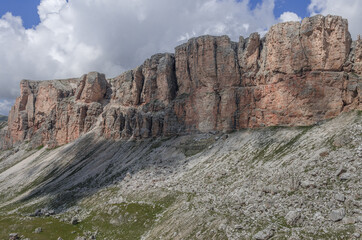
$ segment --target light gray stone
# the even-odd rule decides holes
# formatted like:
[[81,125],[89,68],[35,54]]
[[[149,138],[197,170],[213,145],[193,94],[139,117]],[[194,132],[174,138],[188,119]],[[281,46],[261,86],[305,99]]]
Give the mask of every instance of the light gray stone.
[[254,235],[254,239],[259,240],[265,240],[269,239],[274,236],[275,231],[274,229],[269,227],[270,228],[263,229],[265,230],[260,231]]
[[307,180],[303,181],[301,181],[301,184],[300,182],[301,187],[306,188],[315,188],[316,186],[316,185],[313,181]]
[[335,222],[339,221],[343,219],[345,215],[345,209],[343,208],[339,208],[341,209],[334,210],[333,209],[329,215],[329,219]]
[[348,224],[354,224],[356,222],[356,218],[354,217],[345,217],[342,219],[342,223],[347,225]]
[[344,165],[341,165],[337,171],[336,171],[335,175],[338,177],[342,174],[346,172],[347,170]]
[[349,180],[353,178],[353,175],[350,173],[346,172],[346,173],[341,174],[339,178],[341,179],[339,180],[345,181]]
[[319,220],[323,220],[324,218],[320,212],[316,212],[313,217],[314,219]]
[[340,193],[336,193],[338,194],[335,194],[334,198],[336,198],[334,199],[340,202],[344,202],[345,200],[345,195]]
[[87,240],[87,238],[83,236],[78,236],[74,239],[77,240]]
[[235,229],[239,229],[237,230],[243,229],[243,226],[241,225],[235,225]]
[[295,226],[300,218],[301,218],[301,214],[300,211],[289,211],[285,217],[287,224],[292,225],[290,226]]
[[19,236],[19,234],[17,233],[10,233],[9,236],[9,240],[15,240],[20,239]]

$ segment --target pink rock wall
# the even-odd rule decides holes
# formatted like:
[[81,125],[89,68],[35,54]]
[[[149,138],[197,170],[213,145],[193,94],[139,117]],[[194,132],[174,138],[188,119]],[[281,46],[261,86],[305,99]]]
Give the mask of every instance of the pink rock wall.
[[362,67],[362,40],[352,42],[346,20],[336,16],[325,17],[318,15],[299,22],[280,23],[272,27],[263,39],[256,32],[245,39],[241,36],[238,42],[233,42],[226,36],[215,37],[205,36],[191,39],[175,49],[175,54],[157,54],[148,59],[140,66],[111,79],[106,79],[104,75],[93,72],[76,79],[35,82],[25,80],[21,82],[21,93],[10,113],[7,130],[2,132],[2,149],[26,140],[33,142],[34,146],[45,144],[55,146],[67,143],[76,139],[93,128],[98,128],[104,137],[116,139],[125,138],[144,138],[179,134],[198,131],[226,131],[244,128],[252,128],[278,125],[293,126],[314,124],[319,121],[337,116],[342,112],[357,109],[361,110]]

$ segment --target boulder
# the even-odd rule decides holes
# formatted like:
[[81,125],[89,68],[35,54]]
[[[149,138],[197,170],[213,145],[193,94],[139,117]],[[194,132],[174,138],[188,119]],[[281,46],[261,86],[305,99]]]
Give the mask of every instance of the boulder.
[[84,102],[87,103],[97,102],[102,100],[107,90],[107,82],[104,74],[102,74],[95,72],[91,72],[86,75],[83,75],[78,83],[77,89],[75,95],[76,93],[76,99]]
[[339,208],[341,209],[334,210],[333,209],[329,215],[329,218],[330,220],[335,222],[339,221],[343,219],[346,213],[345,214],[345,209],[343,208]]
[[275,230],[272,228],[269,227],[256,233],[253,238],[257,240],[265,240],[269,239],[274,236]]

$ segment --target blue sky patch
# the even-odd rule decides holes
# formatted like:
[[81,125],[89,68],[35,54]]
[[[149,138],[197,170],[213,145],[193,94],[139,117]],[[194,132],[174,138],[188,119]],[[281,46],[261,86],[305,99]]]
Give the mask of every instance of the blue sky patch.
[[0,4],[0,16],[3,16],[5,13],[10,12],[15,16],[21,16],[25,28],[32,28],[32,27],[37,25],[40,21],[37,11],[37,7],[40,3],[40,0],[2,0]]

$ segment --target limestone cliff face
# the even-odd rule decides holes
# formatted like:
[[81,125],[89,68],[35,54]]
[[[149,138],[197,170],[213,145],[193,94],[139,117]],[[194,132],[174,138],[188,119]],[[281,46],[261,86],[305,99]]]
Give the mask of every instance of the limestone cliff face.
[[198,131],[227,131],[237,129],[281,125],[293,126],[314,124],[319,121],[337,116],[342,112],[354,109],[362,109],[362,40],[352,42],[346,20],[336,16],[325,17],[318,15],[299,22],[292,22],[277,24],[262,39],[257,33],[251,34],[249,38],[240,37],[239,42],[233,42],[226,36],[217,37],[205,36],[192,39],[175,49],[175,54],[157,54],[148,59],[140,66],[111,79],[106,79],[104,75],[93,72],[76,79],[59,80],[38,82],[21,81],[21,93],[10,113],[7,129],[3,130],[1,147],[8,147],[25,140],[31,141],[35,145],[48,144],[52,146],[61,145],[76,139],[82,134],[95,127],[99,128],[102,135],[107,138],[142,138],[172,135]]
[[[90,73],[78,79],[73,79],[49,81],[42,81],[36,82],[24,80],[21,83],[21,94],[12,108],[10,112],[8,124],[8,138],[12,144],[26,140],[32,141],[34,145],[48,144],[52,146],[61,145],[78,138],[80,134],[86,132],[93,126],[96,121],[98,116],[102,113],[103,105],[97,101],[103,100],[104,92],[100,100],[99,96],[102,92],[106,90],[106,81],[104,75],[96,73]],[[104,89],[93,93],[90,89],[97,89],[101,84]]]
[[[187,129],[197,129],[202,131],[215,130],[225,130],[276,125],[309,125],[326,118],[335,116],[345,109],[360,108],[361,81],[356,71],[343,69],[349,56],[352,41],[348,29],[347,21],[340,17],[330,16],[317,16],[310,18],[306,18],[301,22],[291,22],[279,24],[272,27],[264,39],[260,39],[259,34],[252,34],[248,39],[240,38],[239,43],[232,43],[228,37],[200,37],[176,48],[176,72],[179,89],[178,96],[183,94],[187,95],[182,104],[176,108],[177,117],[183,120]],[[354,50],[355,54],[352,65],[357,70],[359,66],[356,55],[360,52],[361,46],[357,40]]]

